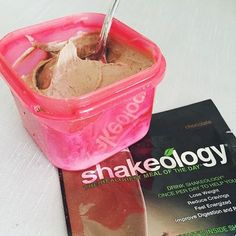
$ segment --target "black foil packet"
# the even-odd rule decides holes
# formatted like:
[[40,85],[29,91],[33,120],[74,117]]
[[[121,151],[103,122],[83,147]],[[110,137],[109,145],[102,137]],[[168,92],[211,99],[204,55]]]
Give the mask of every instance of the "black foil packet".
[[131,154],[136,164],[137,170],[141,176],[140,181],[145,201],[147,213],[148,236],[164,235],[236,235],[236,139],[222,117],[214,104],[210,99],[205,101],[153,115],[149,132],[143,139],[130,147]]

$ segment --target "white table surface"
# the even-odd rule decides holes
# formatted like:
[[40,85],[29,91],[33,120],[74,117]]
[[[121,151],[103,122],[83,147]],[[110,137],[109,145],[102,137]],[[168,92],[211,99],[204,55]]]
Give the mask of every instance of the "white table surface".
[[[158,87],[155,101],[154,112],[165,110],[211,98],[215,103],[231,129],[236,133],[236,0],[136,0],[122,0],[117,12],[116,17],[151,39],[160,46],[167,60],[167,70],[165,78]],[[46,159],[23,128],[17,111],[11,95],[5,83],[0,78],[0,236],[67,236],[57,170]],[[111,1],[105,0],[39,0],[35,1],[29,0],[0,0],[0,37],[18,28],[51,19],[79,12],[105,12]]]

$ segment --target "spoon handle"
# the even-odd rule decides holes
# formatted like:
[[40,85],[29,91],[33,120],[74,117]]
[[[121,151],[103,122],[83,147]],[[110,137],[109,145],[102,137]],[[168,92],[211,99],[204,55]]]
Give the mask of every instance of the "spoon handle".
[[112,21],[115,11],[117,8],[119,4],[120,0],[113,0],[113,3],[110,8],[108,12],[105,17],[102,28],[100,35],[99,46],[97,47],[105,49],[107,41],[107,40],[112,23]]

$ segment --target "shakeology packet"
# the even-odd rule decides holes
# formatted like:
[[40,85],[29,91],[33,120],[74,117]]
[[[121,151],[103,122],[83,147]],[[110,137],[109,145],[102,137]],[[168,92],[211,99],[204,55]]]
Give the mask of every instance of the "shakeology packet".
[[207,100],[198,103],[153,115],[149,131],[144,138],[129,148],[130,152],[126,150],[115,155],[109,159],[87,170],[77,172],[59,171],[69,236],[153,236],[184,235],[236,235],[236,139],[211,100]]

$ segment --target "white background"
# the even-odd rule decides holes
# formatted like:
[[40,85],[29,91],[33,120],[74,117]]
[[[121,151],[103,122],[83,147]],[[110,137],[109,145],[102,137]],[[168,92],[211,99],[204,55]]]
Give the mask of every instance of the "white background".
[[[122,0],[116,15],[117,18],[143,34],[159,45],[167,61],[167,70],[165,78],[158,87],[155,101],[154,112],[170,109],[211,98],[215,103],[231,129],[236,133],[236,0]],[[10,93],[4,82],[0,78],[0,236],[66,236],[66,230],[57,171],[44,157],[23,128]],[[7,33],[21,27],[70,14],[82,12],[105,12],[109,5],[110,0],[39,0],[35,1],[29,0],[0,0],[0,38]]]

